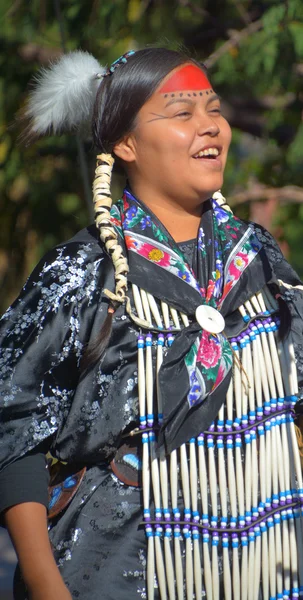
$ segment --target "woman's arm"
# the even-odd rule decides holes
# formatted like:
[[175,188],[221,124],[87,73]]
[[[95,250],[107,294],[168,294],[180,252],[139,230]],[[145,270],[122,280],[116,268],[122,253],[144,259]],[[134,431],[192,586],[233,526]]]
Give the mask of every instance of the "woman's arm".
[[[48,538],[46,515],[47,489],[45,462],[41,466],[41,475],[38,480],[32,470],[32,461],[25,474],[25,457],[40,451],[40,445],[45,443],[44,453],[51,448],[56,452],[55,441],[57,432],[63,433],[79,380],[82,350],[89,340],[97,311],[99,324],[107,314],[107,307],[105,303],[100,317],[100,305],[106,272],[98,265],[102,262],[103,254],[97,241],[89,234],[82,239],[81,234],[79,239],[68,243],[48,253],[30,276],[19,297],[3,317],[0,327],[0,399],[1,444],[0,463],[0,510],[5,512],[4,520],[17,552],[22,572],[31,600],[71,600],[70,595],[57,569]],[[15,470],[22,456],[22,480],[16,476]]]
[[42,599],[51,600],[55,598],[66,600],[70,600],[70,595],[63,582],[55,562],[48,537],[47,522],[48,488],[49,479],[45,456],[42,451],[44,445],[40,445],[35,452],[30,453],[11,464],[0,472],[0,510],[2,519],[9,532],[17,553],[24,580],[28,589],[31,600],[38,600]]
[[22,574],[31,600],[71,600],[71,596],[63,581],[54,559],[48,535],[47,520],[47,512],[44,505],[34,502],[28,502],[9,507],[4,514],[4,521],[10,535],[18,557]]
[[15,505],[27,502],[37,502],[48,508],[48,496],[49,474],[45,455],[49,447],[42,444],[33,451],[13,462],[0,471],[0,525],[2,525],[2,513],[7,509]]

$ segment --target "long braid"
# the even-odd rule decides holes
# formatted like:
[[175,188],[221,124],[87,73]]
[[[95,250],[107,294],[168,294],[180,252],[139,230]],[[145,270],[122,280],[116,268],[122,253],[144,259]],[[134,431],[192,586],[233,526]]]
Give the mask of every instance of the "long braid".
[[216,201],[218,205],[228,212],[230,212],[232,215],[233,213],[233,212],[231,208],[228,204],[225,198],[222,194],[220,190],[219,190],[213,194],[212,197]]
[[95,217],[95,222],[100,234],[100,238],[104,245],[106,250],[112,261],[115,274],[115,288],[114,292],[107,289],[103,290],[104,295],[108,297],[110,301],[108,309],[108,313],[100,333],[98,337],[90,343],[84,355],[82,365],[85,370],[95,363],[101,358],[109,343],[112,330],[112,321],[113,315],[120,304],[125,304],[126,309],[132,320],[142,327],[149,327],[149,323],[145,319],[141,319],[132,313],[130,300],[126,293],[128,284],[127,279],[127,274],[129,270],[127,259],[123,253],[123,249],[118,240],[118,235],[111,220],[110,210],[112,205],[111,191],[110,191],[112,168],[113,170],[114,159],[112,155],[103,153],[97,156],[97,163],[93,185],[93,198]]
[[114,160],[113,156],[109,154],[101,154],[97,156],[97,164],[95,172],[95,177],[93,185],[93,197],[95,217],[95,222],[100,234],[100,238],[113,262],[115,273],[115,281],[116,285],[114,293],[106,289],[104,291],[105,295],[111,300],[114,310],[119,303],[124,303],[126,298],[128,265],[127,260],[123,253],[122,247],[118,242],[118,238],[110,217],[110,211],[112,204],[111,191],[110,193],[111,176]]
[[109,311],[113,313],[117,308],[119,304],[125,304],[127,312],[135,323],[145,328],[150,326],[149,322],[136,316],[132,311],[129,297],[126,295],[127,289],[127,274],[129,270],[127,259],[124,255],[122,246],[118,243],[118,235],[111,220],[110,211],[112,205],[111,190],[110,192],[111,177],[114,160],[111,154],[101,154],[97,156],[97,164],[93,186],[93,198],[95,214],[95,222],[100,234],[100,238],[112,260],[115,272],[115,282],[116,284],[114,293],[107,289],[103,290],[105,295],[111,300]]

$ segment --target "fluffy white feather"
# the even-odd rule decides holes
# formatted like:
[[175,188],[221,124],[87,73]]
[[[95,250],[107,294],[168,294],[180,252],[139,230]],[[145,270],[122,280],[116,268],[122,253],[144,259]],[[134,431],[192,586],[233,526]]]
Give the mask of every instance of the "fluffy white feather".
[[87,125],[90,119],[98,87],[105,70],[91,54],[81,51],[75,51],[64,56],[49,68],[43,69],[37,77],[35,87],[30,94],[25,114],[30,120],[30,132],[35,135],[42,135],[50,131],[55,133]]

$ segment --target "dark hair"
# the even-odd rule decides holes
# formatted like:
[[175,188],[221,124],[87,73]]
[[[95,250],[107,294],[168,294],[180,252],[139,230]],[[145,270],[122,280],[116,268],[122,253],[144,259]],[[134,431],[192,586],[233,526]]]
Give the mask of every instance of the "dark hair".
[[[93,116],[93,137],[95,145],[100,152],[111,154],[116,143],[120,141],[125,135],[133,130],[138,112],[166,76],[175,68],[189,62],[197,65],[201,70],[205,70],[204,66],[180,52],[163,48],[150,48],[137,51],[128,58],[126,62],[118,66],[111,75],[105,76],[100,85],[95,102]],[[109,312],[98,337],[89,343],[82,360],[82,371],[87,370],[101,358],[111,338],[113,313]]]
[[201,70],[205,70],[204,66],[193,59],[180,52],[163,48],[148,48],[136,52],[128,58],[126,63],[117,67],[112,75],[106,76],[100,85],[94,106],[93,121],[93,137],[95,145],[101,152],[112,153],[114,145],[133,129],[138,112],[153,93],[161,82],[172,70],[181,65],[190,62],[196,64]]

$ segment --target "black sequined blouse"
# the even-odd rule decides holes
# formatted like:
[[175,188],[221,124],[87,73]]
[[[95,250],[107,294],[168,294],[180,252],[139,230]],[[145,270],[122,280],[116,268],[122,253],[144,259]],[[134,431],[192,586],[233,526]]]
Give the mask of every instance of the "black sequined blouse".
[[[80,368],[81,357],[88,342],[96,338],[106,318],[108,303],[102,292],[103,288],[113,288],[114,280],[112,264],[100,246],[95,226],[82,231],[71,240],[47,254],[33,272],[16,301],[3,317],[1,324],[0,390],[1,398],[0,452],[2,475],[0,508],[26,500],[46,501],[46,483],[43,454],[47,449],[57,458],[72,465],[86,464],[87,469],[84,479],[70,505],[60,517],[51,524],[49,533],[56,560],[73,598],[84,600],[127,600],[146,597],[145,579],[146,555],[145,533],[142,527],[141,488],[124,485],[111,471],[110,462],[121,442],[121,433],[137,424],[138,412],[137,371],[137,329],[120,306],[114,317],[111,342],[101,363],[84,372]],[[277,276],[296,285],[299,281],[270,235],[257,226],[256,233],[263,243],[269,260]],[[296,345],[299,376],[303,379],[302,332],[293,332]],[[289,290],[286,294],[294,321],[303,308]],[[180,245],[194,269],[194,240]],[[27,595],[22,583],[17,576],[15,594],[16,600],[25,600]],[[24,465],[24,475],[20,474],[20,458],[32,459],[32,455],[36,456],[32,471]],[[13,473],[16,478],[27,482],[23,495],[17,491],[18,483],[11,483]],[[32,484],[39,472],[39,485],[34,488]]]

